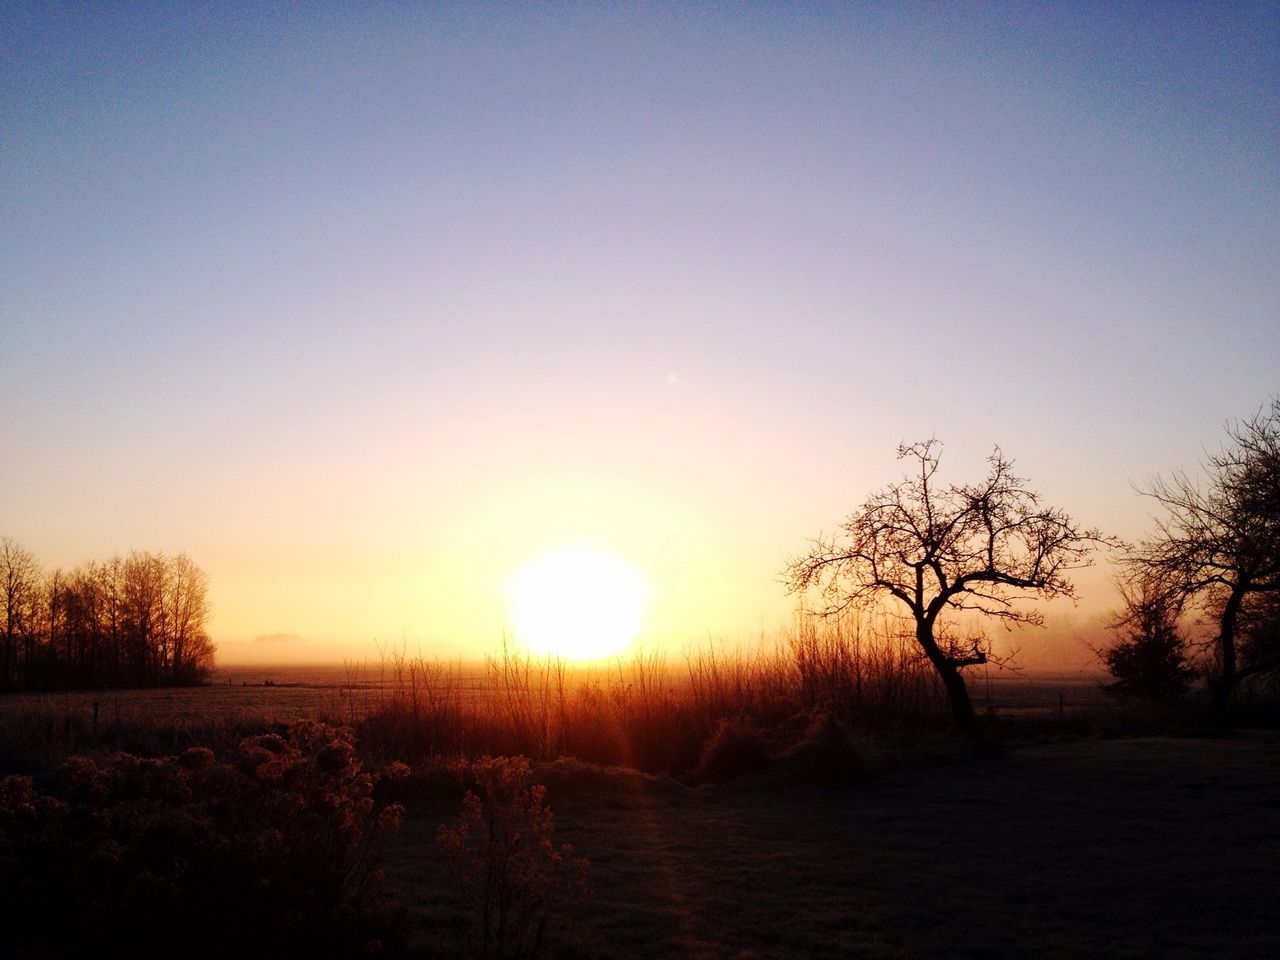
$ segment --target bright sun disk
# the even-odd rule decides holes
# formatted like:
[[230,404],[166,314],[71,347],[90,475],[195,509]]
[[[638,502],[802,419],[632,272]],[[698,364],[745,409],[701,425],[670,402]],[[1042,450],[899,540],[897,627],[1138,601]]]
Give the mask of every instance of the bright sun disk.
[[576,548],[554,550],[533,560],[512,577],[506,586],[510,620],[517,639],[532,653],[577,660],[606,657],[622,651],[639,634],[650,591],[646,580],[632,567],[614,554],[594,549]]

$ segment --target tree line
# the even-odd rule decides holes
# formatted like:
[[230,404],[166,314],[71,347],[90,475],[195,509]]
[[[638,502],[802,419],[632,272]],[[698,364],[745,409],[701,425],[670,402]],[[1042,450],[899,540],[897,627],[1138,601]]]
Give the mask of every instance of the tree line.
[[196,684],[206,679],[213,666],[215,647],[206,629],[209,612],[207,575],[186,556],[137,551],[102,562],[90,562],[70,570],[44,570],[34,556],[9,538],[0,538],[0,690],[145,687]]

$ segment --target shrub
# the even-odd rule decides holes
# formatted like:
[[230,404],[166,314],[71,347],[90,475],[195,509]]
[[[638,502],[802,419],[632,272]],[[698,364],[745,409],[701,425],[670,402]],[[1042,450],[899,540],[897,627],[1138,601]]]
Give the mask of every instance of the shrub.
[[856,782],[868,779],[873,775],[873,767],[855,742],[852,731],[829,711],[817,711],[811,716],[802,735],[779,757],[779,768],[788,779],[826,783]]
[[80,955],[88,950],[149,956],[180,951],[200,955],[311,950],[352,954],[395,937],[393,914],[379,893],[380,840],[398,825],[401,808],[375,801],[376,779],[355,760],[350,731],[304,721],[277,733],[247,738],[221,760],[209,748],[193,748],[180,755],[147,760],[123,752],[106,761],[72,756],[54,773],[50,793],[42,793],[29,777],[9,777],[0,783],[0,873],[11,917],[5,935],[18,951],[39,955]]
[[1116,679],[1106,690],[1121,698],[1146,700],[1156,703],[1174,703],[1186,694],[1197,672],[1187,664],[1187,647],[1177,628],[1177,608],[1173,601],[1161,595],[1134,594],[1127,597],[1126,611],[1116,622],[1116,626],[1128,631],[1115,645],[1103,654],[1108,669]]
[[763,732],[751,717],[745,715],[722,719],[704,745],[696,773],[697,780],[723,781],[765,770],[769,763],[769,754]]
[[487,960],[523,960],[535,957],[546,945],[550,924],[566,926],[574,908],[586,891],[587,860],[574,857],[571,845],[553,843],[554,816],[545,802],[545,786],[532,783],[530,760],[524,757],[483,757],[459,768],[461,774],[475,785],[464,795],[462,812],[456,824],[440,826],[436,839],[478,927],[479,956]]

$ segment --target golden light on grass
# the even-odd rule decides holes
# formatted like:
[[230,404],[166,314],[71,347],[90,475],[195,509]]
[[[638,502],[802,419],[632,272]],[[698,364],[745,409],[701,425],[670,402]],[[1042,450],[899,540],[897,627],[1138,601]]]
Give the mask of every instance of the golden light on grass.
[[560,548],[539,556],[520,569],[507,583],[508,615],[517,640],[532,653],[581,660],[607,657],[625,649],[641,630],[651,590],[645,578],[629,564],[613,553],[593,548]]

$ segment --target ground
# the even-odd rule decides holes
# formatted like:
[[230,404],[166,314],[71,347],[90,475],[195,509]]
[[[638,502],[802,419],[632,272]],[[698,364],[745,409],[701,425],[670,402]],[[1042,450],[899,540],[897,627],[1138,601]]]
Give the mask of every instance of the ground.
[[[544,769],[557,819],[557,835],[591,860],[592,894],[580,910],[566,955],[586,957],[745,958],[871,957],[1005,958],[1280,957],[1280,735],[1244,732],[1226,739],[1089,739],[1016,747],[992,756],[885,769],[866,782],[832,786],[756,781],[695,787],[618,772]],[[435,826],[452,814],[446,801],[411,798],[408,819],[389,856],[388,878],[408,905],[420,949],[467,955],[449,944],[463,935],[466,921],[434,843]]]

